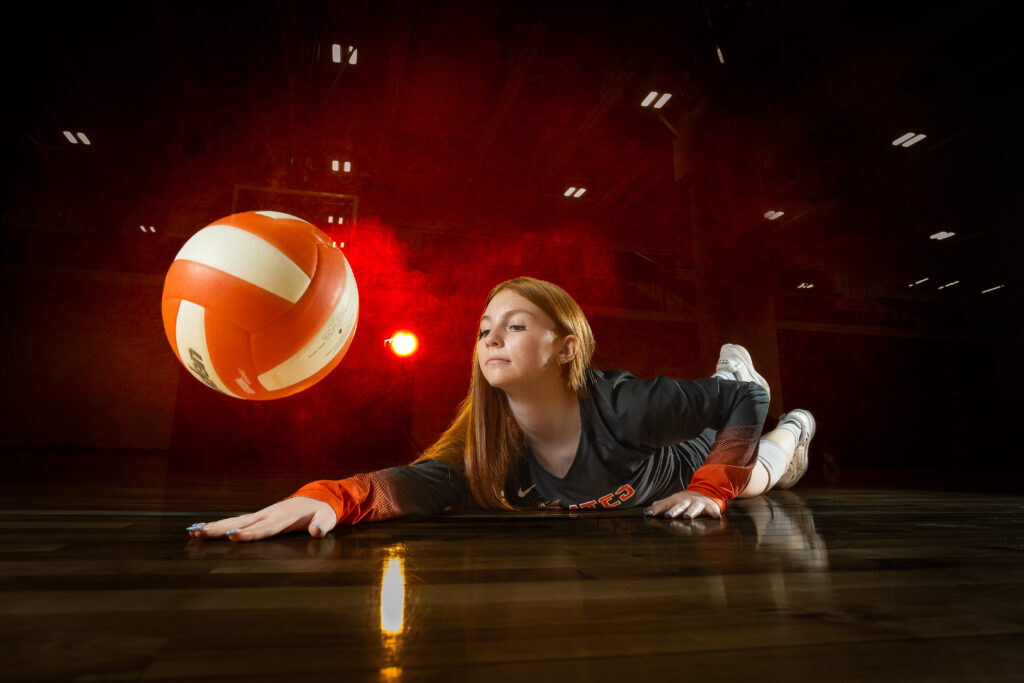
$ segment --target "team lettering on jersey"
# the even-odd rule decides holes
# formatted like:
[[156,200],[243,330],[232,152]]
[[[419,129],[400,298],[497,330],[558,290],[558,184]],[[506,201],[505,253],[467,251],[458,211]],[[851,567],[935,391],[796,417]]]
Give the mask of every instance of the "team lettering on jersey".
[[613,508],[618,506],[629,499],[635,494],[635,490],[626,483],[618,488],[615,492],[605,495],[595,500],[588,501],[583,503],[570,505],[568,509],[572,510],[579,509],[588,509],[595,508],[599,505],[605,508]]

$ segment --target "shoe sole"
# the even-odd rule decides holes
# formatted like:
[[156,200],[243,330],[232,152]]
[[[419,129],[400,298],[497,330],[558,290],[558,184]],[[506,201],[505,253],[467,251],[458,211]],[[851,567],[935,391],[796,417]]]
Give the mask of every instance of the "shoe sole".
[[743,346],[732,344],[726,344],[722,346],[728,348],[738,355],[748,371],[755,380],[755,382],[759,384],[768,392],[770,397],[770,390],[767,382],[764,377],[757,373],[753,365],[752,359],[749,353]]
[[[786,476],[790,474],[789,470],[782,476],[774,488],[783,489],[789,489],[799,481],[806,473],[809,467],[809,445],[816,432],[816,420],[810,412],[802,409],[797,409],[784,414],[783,419],[794,412],[806,417],[809,424],[806,441],[803,445],[803,450],[802,454],[794,453],[794,458],[800,457],[800,473],[790,479]],[[802,439],[797,441],[796,451],[799,451]],[[801,419],[802,426],[806,426]]]

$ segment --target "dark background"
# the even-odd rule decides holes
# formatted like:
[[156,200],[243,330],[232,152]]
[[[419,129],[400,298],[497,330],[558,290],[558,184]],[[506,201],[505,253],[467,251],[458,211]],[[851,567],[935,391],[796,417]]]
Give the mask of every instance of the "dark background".
[[[809,484],[1015,489],[1020,451],[1016,430],[1021,339],[1020,45],[1007,3],[707,2],[666,3],[421,2],[138,3],[137,7],[17,3],[9,11],[2,58],[6,93],[1,132],[5,165],[0,221],[4,394],[0,438],[5,506],[170,507],[193,504],[243,508],[273,502],[308,481],[407,463],[440,434],[467,390],[472,346],[486,294],[499,281],[526,274],[559,283],[579,301],[597,334],[596,367],[693,378],[711,374],[722,342],[745,344],[773,388],[769,427],[784,409],[808,408],[818,417]],[[297,396],[264,403],[232,399],[205,388],[176,363],[159,318],[163,276],[181,245],[195,231],[230,212],[272,208],[302,216],[344,244],[362,294],[359,330],[348,355],[326,380]],[[411,359],[397,360],[383,342],[401,327],[415,331],[423,346]],[[331,44],[357,47],[357,63],[332,63]],[[673,94],[662,110],[640,107],[651,90]],[[928,135],[909,149],[890,144],[908,130]],[[70,144],[64,131],[85,132],[92,144]],[[352,162],[352,173],[331,172],[333,159]],[[581,199],[563,196],[569,186],[587,188]]]

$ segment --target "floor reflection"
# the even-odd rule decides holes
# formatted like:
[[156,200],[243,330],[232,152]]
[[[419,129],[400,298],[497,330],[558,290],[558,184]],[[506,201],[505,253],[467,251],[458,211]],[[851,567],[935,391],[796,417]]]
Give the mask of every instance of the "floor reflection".
[[380,604],[380,627],[383,634],[390,636],[395,636],[402,633],[403,627],[405,596],[404,547],[400,545],[389,550],[388,556],[385,560],[382,574]]
[[816,530],[813,514],[799,496],[789,491],[783,490],[754,498],[738,501],[737,505],[749,516],[756,529],[755,551],[766,560],[774,559],[786,564],[811,570],[825,571],[829,568],[828,553],[824,539]]
[[[405,545],[397,544],[388,548],[383,564],[380,591],[380,628],[384,658],[389,664],[399,661],[404,631],[406,591],[405,566]],[[388,667],[381,672],[391,671],[394,667]]]

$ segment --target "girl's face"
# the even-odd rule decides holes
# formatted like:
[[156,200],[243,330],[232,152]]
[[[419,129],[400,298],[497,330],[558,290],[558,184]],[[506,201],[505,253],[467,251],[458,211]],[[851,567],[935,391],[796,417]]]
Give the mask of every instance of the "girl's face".
[[539,380],[557,379],[561,382],[560,354],[565,341],[557,335],[553,320],[537,306],[511,289],[504,289],[490,301],[481,319],[477,347],[478,364],[483,375],[491,386],[505,390],[514,387],[534,386]]

